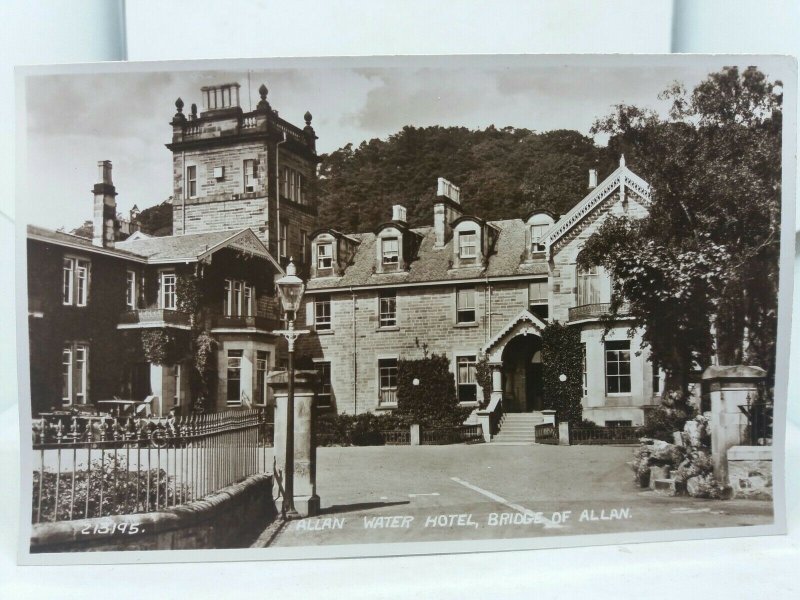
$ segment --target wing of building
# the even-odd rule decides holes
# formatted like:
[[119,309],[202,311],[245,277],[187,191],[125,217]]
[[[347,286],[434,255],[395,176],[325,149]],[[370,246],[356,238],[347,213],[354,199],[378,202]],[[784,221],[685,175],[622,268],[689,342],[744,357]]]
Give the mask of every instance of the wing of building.
[[513,219],[489,221],[463,213],[459,188],[440,178],[432,212],[432,226],[409,228],[403,206],[395,206],[390,219],[370,233],[348,234],[324,228],[312,233],[310,275],[306,295],[306,323],[314,333],[300,342],[302,350],[315,362],[323,378],[322,406],[348,413],[394,409],[397,402],[397,360],[405,358],[420,358],[428,352],[448,355],[462,405],[477,407],[481,392],[475,378],[476,361],[485,354],[494,372],[493,401],[502,400],[505,412],[534,412],[543,409],[541,332],[548,322],[555,320],[580,328],[584,355],[584,417],[606,425],[641,424],[648,407],[658,403],[659,380],[645,352],[638,352],[642,336],[628,337],[629,322],[622,320],[604,336],[605,324],[600,321],[610,308],[611,281],[600,268],[582,272],[576,268],[576,258],[585,240],[593,234],[609,214],[644,217],[650,200],[649,186],[625,166],[623,158],[618,169],[598,184],[592,172],[587,196],[560,219],[543,210]]
[[164,414],[174,407],[186,413],[198,400],[206,411],[265,404],[270,400],[265,376],[281,360],[280,313],[274,283],[291,253],[304,269],[308,237],[316,222],[316,138],[308,112],[302,130],[281,118],[266,100],[267,90],[262,84],[257,109],[246,113],[239,105],[238,83],[201,88],[203,111],[192,104],[188,116],[179,97],[171,123],[173,178],[172,206],[174,235],[153,238],[138,229],[139,210],[135,205],[128,221],[118,217],[111,161],[101,161],[93,195],[92,238],[30,226],[27,243],[32,406],[34,414],[62,408],[101,407],[107,400],[156,398],[155,413]]

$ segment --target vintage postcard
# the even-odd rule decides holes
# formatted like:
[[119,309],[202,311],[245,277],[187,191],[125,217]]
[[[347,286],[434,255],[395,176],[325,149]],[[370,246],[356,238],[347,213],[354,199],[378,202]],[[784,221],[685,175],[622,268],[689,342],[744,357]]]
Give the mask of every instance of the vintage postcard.
[[463,56],[140,63],[25,68],[18,71],[18,303],[23,481],[20,557],[26,563],[303,558],[518,549],[784,532],[784,437],[794,244],[796,65],[791,58],[759,56]]

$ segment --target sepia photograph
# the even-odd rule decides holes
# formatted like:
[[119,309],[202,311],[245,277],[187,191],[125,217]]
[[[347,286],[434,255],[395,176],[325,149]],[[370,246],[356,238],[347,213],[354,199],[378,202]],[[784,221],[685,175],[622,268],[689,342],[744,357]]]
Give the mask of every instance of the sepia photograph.
[[477,551],[785,532],[783,462],[794,234],[796,64],[787,58],[748,56],[465,56],[439,57],[240,60],[26,68],[18,73],[20,223],[25,345],[20,347],[23,536],[29,561],[65,562],[77,553],[111,553],[120,562],[135,551],[245,550],[255,559]]

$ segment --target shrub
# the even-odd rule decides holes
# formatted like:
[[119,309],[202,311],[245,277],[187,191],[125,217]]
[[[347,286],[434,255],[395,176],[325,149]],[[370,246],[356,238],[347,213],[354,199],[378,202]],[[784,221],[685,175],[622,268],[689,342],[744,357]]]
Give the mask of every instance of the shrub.
[[[424,427],[436,428],[451,427],[461,425],[473,409],[460,406],[457,398],[454,375],[449,371],[449,361],[446,356],[434,354],[423,359],[398,361],[398,406],[395,414],[406,423],[418,423]],[[417,379],[417,386],[413,383]]]
[[385,440],[381,432],[399,429],[407,429],[409,425],[403,418],[390,413],[377,415],[370,413],[355,415],[329,413],[316,415],[316,427],[317,445],[322,446],[349,445],[363,446],[372,445],[383,445]]
[[[157,505],[163,507],[181,501],[191,500],[191,492],[185,484],[177,485],[174,476],[168,476],[164,469],[129,470],[124,457],[108,454],[102,459],[92,460],[90,473],[80,469],[75,472],[74,487],[74,499],[72,493],[72,473],[61,473],[59,477],[55,472],[45,470],[43,477],[39,471],[33,472],[33,518],[35,522],[39,505],[39,487],[41,481],[41,521],[51,520],[55,513],[57,520],[70,520],[70,505],[73,509],[72,519],[89,518],[104,515],[112,515],[157,510]],[[58,489],[58,504],[56,507],[56,489]]]
[[637,435],[673,443],[673,432],[683,431],[685,423],[697,416],[697,410],[689,401],[687,396],[683,396],[677,392],[671,392],[662,399],[662,404],[650,412],[645,424],[637,431]]

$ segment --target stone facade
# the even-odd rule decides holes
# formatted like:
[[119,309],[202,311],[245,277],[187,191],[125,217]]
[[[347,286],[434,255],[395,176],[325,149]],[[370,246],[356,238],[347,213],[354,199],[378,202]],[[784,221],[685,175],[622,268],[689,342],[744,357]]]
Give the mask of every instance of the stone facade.
[[[579,327],[586,354],[584,416],[600,424],[643,424],[647,408],[659,403],[658,384],[646,351],[641,351],[641,331],[628,338],[628,324],[623,320],[605,335],[601,318],[608,310],[610,283],[601,272],[588,282],[576,272],[576,258],[586,240],[597,231],[609,214],[639,218],[646,214],[649,197],[647,185],[622,165],[569,213],[555,222],[551,215],[540,213],[516,220],[492,222],[461,214],[458,188],[452,198],[436,198],[433,214],[434,227],[407,230],[404,223],[381,225],[374,234],[344,234],[328,230],[318,232],[312,240],[312,264],[318,256],[318,247],[343,239],[357,246],[344,266],[334,259],[332,269],[321,271],[314,265],[306,299],[305,319],[313,334],[300,339],[299,350],[317,363],[330,363],[332,407],[336,412],[356,413],[393,409],[393,404],[382,402],[379,366],[385,359],[411,359],[434,353],[447,355],[456,374],[458,357],[486,355],[502,376],[496,393],[502,397],[506,411],[524,411],[541,406],[541,383],[541,329],[549,319]],[[388,271],[381,263],[384,237],[421,238],[415,252],[402,251],[402,268]],[[459,292],[474,289],[473,321],[459,323]],[[381,297],[394,297],[395,319],[389,326],[381,326]],[[318,304],[326,305],[330,320],[317,327]],[[453,206],[454,222],[442,224],[442,206]],[[475,233],[474,249],[464,250],[462,236]]]
[[225,96],[224,102],[197,114],[195,108],[187,118],[183,113],[183,102],[173,120],[172,142],[166,146],[173,152],[173,227],[176,235],[250,227],[284,265],[290,256],[300,265],[306,265],[308,254],[308,237],[316,226],[316,136],[310,124],[312,115],[306,113],[306,128],[300,129],[280,118],[266,100],[266,87],[261,88],[262,99],[255,111],[244,112],[238,104],[238,92],[228,93],[236,85],[228,84],[202,90],[205,101],[209,92]]

